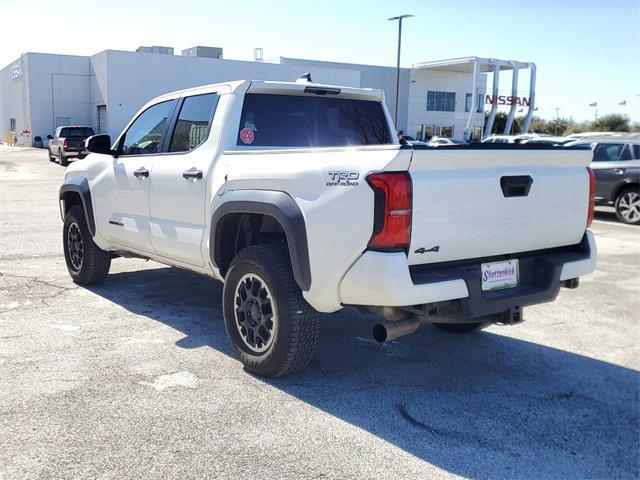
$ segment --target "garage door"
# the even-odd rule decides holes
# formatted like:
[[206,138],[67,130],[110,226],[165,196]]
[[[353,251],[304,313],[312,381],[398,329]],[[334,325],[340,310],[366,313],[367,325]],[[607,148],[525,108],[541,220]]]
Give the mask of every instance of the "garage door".
[[60,126],[67,126],[71,125],[71,121],[70,117],[66,117],[59,116],[55,117],[55,126],[56,128]]

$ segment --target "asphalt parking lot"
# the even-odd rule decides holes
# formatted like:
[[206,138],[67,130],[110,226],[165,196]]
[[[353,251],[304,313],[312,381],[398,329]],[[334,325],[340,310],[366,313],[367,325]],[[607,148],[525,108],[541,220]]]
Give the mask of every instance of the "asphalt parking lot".
[[47,161],[45,150],[0,150],[0,478],[297,478],[426,478],[430,477],[587,478],[637,478],[640,474],[640,337],[640,228],[618,224],[612,213],[599,213],[593,226],[600,251],[597,273],[583,279],[579,290],[563,290],[556,303],[525,309],[525,323],[511,327],[494,326],[478,334],[457,337],[424,325],[417,334],[380,346],[369,335],[374,319],[350,309],[323,318],[321,348],[309,368],[300,374],[272,381],[250,376],[232,356],[221,317],[221,283],[144,260],[116,259],[104,284],[87,289],[72,284],[64,264],[57,194],[65,168]]

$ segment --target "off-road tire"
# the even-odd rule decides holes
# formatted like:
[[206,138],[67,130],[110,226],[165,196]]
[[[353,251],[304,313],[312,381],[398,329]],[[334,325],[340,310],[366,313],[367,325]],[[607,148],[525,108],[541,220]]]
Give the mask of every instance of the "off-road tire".
[[[632,218],[628,218],[624,216],[621,210],[622,206],[621,203],[625,197],[628,201],[633,199],[636,203],[640,194],[640,188],[637,186],[629,186],[631,187],[626,187],[621,190],[616,197],[614,205],[617,219],[622,222],[628,224],[636,225],[640,224],[640,216]],[[629,211],[633,213],[633,210]]]
[[51,151],[48,149],[47,148],[48,152],[48,157],[50,162],[56,162],[56,161],[55,157],[51,155]]
[[484,322],[476,323],[433,323],[433,326],[437,328],[450,333],[463,334],[475,332],[479,331],[487,327],[489,323]]
[[[102,250],[94,243],[86,223],[86,219],[82,207],[75,205],[69,210],[65,216],[63,231],[63,247],[67,268],[72,279],[76,283],[80,285],[88,285],[98,283],[104,280],[110,270],[111,254]],[[75,233],[79,230],[82,246],[82,257],[79,263],[79,269],[77,260],[72,260],[72,253],[73,247],[70,249],[70,232],[72,229]]]
[[[223,291],[223,301],[224,321],[227,334],[237,356],[247,370],[264,377],[277,377],[289,374],[304,368],[312,358],[319,340],[319,315],[303,298],[302,293],[293,276],[289,255],[286,248],[276,245],[256,245],[244,249],[234,258],[226,275]],[[271,304],[275,305],[275,333],[268,349],[259,354],[251,350],[241,332],[239,307],[237,303],[242,301],[240,295],[241,281],[249,275],[257,275],[266,285],[270,294]]]

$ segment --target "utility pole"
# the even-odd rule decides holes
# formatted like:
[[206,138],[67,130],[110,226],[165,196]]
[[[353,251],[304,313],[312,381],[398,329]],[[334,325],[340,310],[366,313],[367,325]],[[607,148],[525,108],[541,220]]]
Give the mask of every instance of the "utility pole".
[[559,113],[560,108],[558,107],[555,108],[556,112],[556,118],[554,123],[555,125],[554,132],[557,137],[558,133],[558,129]]
[[401,46],[402,24],[403,19],[412,17],[414,15],[407,14],[389,18],[388,21],[393,21],[398,20],[398,39],[397,58],[396,81],[395,103],[394,124],[397,129],[398,102],[399,96],[399,86],[400,66]]

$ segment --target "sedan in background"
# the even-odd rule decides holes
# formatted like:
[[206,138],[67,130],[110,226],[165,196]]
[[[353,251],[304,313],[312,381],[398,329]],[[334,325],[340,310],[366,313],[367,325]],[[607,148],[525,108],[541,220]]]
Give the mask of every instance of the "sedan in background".
[[410,145],[415,146],[421,146],[419,145],[425,146],[428,144],[422,141],[418,140],[417,140],[413,137],[407,135],[403,135],[403,139]]
[[428,146],[448,146],[462,144],[463,142],[449,138],[445,137],[432,137],[427,143]]

